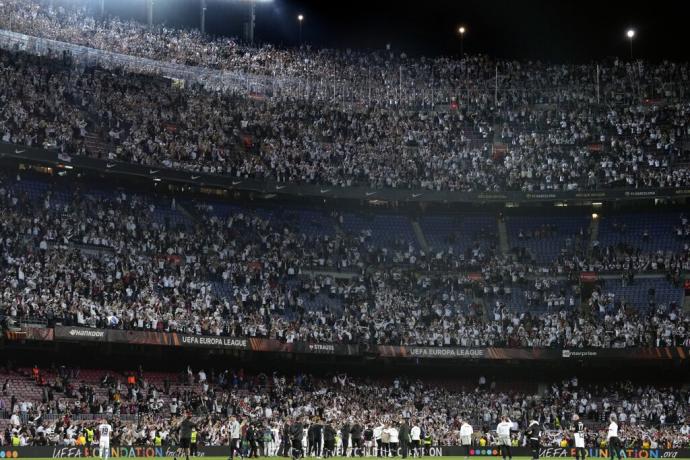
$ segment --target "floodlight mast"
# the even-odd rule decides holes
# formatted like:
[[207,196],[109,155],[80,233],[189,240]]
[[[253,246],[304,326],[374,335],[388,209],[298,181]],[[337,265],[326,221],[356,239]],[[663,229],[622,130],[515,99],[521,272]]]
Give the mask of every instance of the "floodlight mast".
[[254,44],[254,36],[256,13],[256,0],[249,0],[250,5],[249,6],[249,21],[247,25],[246,35],[246,39],[250,44]]
[[206,20],[207,0],[200,0],[200,30],[202,34],[205,34],[206,32],[205,24]]
[[301,46],[302,42],[302,26],[304,19],[304,15],[300,13],[297,17],[299,25],[299,43]]
[[150,28],[153,26],[153,16],[154,4],[154,0],[146,0],[147,18],[147,23]]
[[632,62],[633,58],[633,39],[636,35],[636,31],[632,28],[627,30],[626,35],[629,40],[630,48],[630,59]]
[[249,19],[247,23],[245,23],[245,40],[253,45],[254,42],[254,36],[256,16],[256,3],[270,3],[274,0],[241,0],[249,3]]
[[461,52],[461,59],[464,54],[464,36],[467,30],[465,26],[460,26],[458,30],[459,36],[460,34]]

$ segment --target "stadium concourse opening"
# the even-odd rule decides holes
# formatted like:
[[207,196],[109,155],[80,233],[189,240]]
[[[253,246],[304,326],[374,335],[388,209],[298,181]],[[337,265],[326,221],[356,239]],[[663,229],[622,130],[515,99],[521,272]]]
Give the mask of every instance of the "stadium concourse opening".
[[[537,9],[527,1],[494,8],[474,2],[431,2],[411,17],[406,2],[373,2],[360,10],[354,3],[305,1],[0,0],[0,458],[129,457],[244,459],[481,457],[522,458],[690,458],[690,71],[687,47],[678,47],[679,15],[663,5],[586,8],[587,19],[557,2]],[[563,35],[586,28],[578,40]],[[370,27],[383,10],[387,20]],[[626,11],[625,24],[611,15]]]

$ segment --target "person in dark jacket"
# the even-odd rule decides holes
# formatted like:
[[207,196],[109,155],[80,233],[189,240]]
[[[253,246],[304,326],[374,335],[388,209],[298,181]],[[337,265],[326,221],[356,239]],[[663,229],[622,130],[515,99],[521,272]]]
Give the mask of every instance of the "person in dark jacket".
[[363,438],[365,453],[366,456],[376,456],[375,453],[373,430],[371,426],[370,422],[368,422],[364,429],[363,434]]
[[259,423],[257,422],[250,426],[251,434],[251,438],[248,437],[250,452],[249,457],[259,458],[259,446],[261,439],[262,435],[262,431]]
[[295,419],[294,423],[290,427],[290,438],[292,446],[292,458],[297,459],[301,458],[303,454],[302,440],[303,436],[303,425],[300,419]]
[[525,432],[525,436],[528,441],[528,445],[532,452],[532,458],[535,460],[539,459],[540,444],[541,432],[541,427],[538,421],[532,420],[529,425]]
[[308,456],[312,456],[312,453],[315,449],[315,436],[314,429],[315,425],[312,421],[311,423],[307,425],[307,451],[306,455]]
[[341,426],[341,432],[342,452],[342,456],[345,457],[347,456],[348,445],[350,436],[351,426],[347,422]]
[[[185,416],[181,422],[177,425],[179,441],[180,446],[181,454],[184,455],[186,460],[189,460],[191,440],[192,432],[196,425],[192,422],[191,412],[187,412]],[[177,455],[176,454],[174,460],[177,460]]]
[[406,419],[403,419],[400,425],[399,430],[399,445],[401,452],[403,458],[407,458],[410,442],[410,428],[408,423]]
[[331,421],[328,421],[324,428],[323,436],[324,438],[324,456],[327,458],[333,457],[335,454],[335,439],[337,433]]
[[280,450],[279,455],[283,457],[289,457],[290,455],[291,440],[290,437],[290,424],[285,423],[282,430]]
[[312,445],[312,449],[316,457],[320,458],[322,453],[322,444],[323,426],[317,418],[310,428],[313,433]]
[[356,421],[352,426],[350,433],[352,440],[352,456],[354,457],[355,455],[362,456],[364,455],[362,439],[363,429],[362,425]]

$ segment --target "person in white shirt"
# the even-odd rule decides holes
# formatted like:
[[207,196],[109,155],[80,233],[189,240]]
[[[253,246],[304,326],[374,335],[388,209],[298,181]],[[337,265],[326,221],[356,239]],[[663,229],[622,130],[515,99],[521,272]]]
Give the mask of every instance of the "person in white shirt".
[[228,429],[230,441],[230,454],[229,459],[232,460],[234,456],[236,452],[241,459],[242,457],[242,453],[240,447],[240,443],[241,431],[240,424],[234,415],[230,416]]
[[373,435],[376,447],[376,456],[381,457],[383,453],[383,445],[382,438],[385,425],[381,424],[375,426],[373,430]]
[[421,429],[415,421],[410,431],[410,437],[412,449],[412,453],[413,457],[420,457],[421,437]]
[[390,426],[386,423],[382,431],[382,438],[381,436],[382,444],[382,457],[388,457],[390,453]]
[[496,430],[498,438],[498,443],[500,447],[501,453],[504,460],[508,457],[508,458],[512,460],[511,443],[510,430],[511,432],[512,423],[507,416],[502,416],[501,421],[497,426]]
[[277,425],[273,424],[271,427],[271,439],[268,443],[268,456],[276,456],[281,442],[280,437],[280,431]]
[[469,455],[472,442],[473,429],[471,425],[465,421],[461,421],[460,434],[461,445],[465,448],[465,459],[467,459]]
[[100,456],[103,460],[107,460],[109,456],[109,445],[110,437],[112,433],[112,426],[104,419],[102,419],[101,423],[98,427],[97,431],[99,435],[99,448]]
[[610,415],[610,422],[607,433],[607,441],[610,454],[610,459],[613,460],[616,455],[619,460],[621,460],[620,447],[620,443],[618,435],[618,429],[617,418],[615,414]]
[[399,455],[398,449],[399,445],[399,431],[396,425],[391,426],[389,431],[390,439],[390,451],[392,456],[395,457]]

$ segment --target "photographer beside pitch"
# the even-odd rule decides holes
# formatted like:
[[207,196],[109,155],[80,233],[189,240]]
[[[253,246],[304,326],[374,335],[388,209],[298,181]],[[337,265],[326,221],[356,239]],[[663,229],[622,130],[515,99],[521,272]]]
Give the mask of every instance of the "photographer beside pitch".
[[527,437],[528,445],[532,452],[532,456],[533,460],[538,460],[540,453],[540,440],[542,432],[541,427],[538,421],[532,420],[529,425],[525,433],[526,439]]

